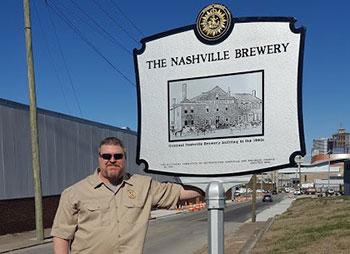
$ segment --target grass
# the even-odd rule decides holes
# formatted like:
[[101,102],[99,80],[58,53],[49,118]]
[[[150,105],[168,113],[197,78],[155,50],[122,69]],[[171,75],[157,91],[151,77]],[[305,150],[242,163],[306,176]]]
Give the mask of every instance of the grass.
[[317,253],[350,253],[350,197],[331,197],[327,198],[302,198],[295,200],[290,208],[283,214],[277,218],[270,229],[257,244],[253,251],[254,254],[267,253],[306,253],[310,254]]

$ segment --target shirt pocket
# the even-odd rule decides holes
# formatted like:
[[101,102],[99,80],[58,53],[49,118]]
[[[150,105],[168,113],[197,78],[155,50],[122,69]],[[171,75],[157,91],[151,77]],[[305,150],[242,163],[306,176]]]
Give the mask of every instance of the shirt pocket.
[[130,224],[135,224],[140,222],[140,218],[142,214],[142,206],[134,204],[125,204],[126,210],[125,216],[124,217],[126,221]]
[[127,195],[124,194],[123,201],[124,199],[124,209],[125,207],[124,219],[130,224],[134,224],[143,223],[148,220],[149,215],[145,209],[145,205],[146,195],[142,195],[137,197],[138,198],[131,198]]
[[95,227],[102,226],[106,226],[110,224],[111,222],[111,211],[109,201],[101,202],[103,201],[97,201],[93,202],[88,202],[85,204],[86,210],[84,214],[84,216],[82,216],[82,220],[87,220],[85,221]]

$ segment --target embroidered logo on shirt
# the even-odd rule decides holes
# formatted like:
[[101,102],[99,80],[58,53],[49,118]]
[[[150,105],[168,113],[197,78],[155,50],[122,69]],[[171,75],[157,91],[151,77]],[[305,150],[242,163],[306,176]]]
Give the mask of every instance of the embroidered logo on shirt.
[[136,197],[136,192],[132,190],[127,190],[128,196],[130,199],[135,199]]

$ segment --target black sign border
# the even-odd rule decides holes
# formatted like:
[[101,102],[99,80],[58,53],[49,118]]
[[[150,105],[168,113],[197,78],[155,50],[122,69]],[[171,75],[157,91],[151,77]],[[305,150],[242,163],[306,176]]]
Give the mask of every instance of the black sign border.
[[191,25],[178,28],[159,33],[142,39],[141,42],[142,45],[140,49],[134,49],[133,53],[136,81],[138,116],[138,133],[136,157],[136,163],[139,165],[143,164],[145,172],[172,176],[201,177],[221,177],[238,176],[271,171],[277,170],[290,167],[296,167],[295,159],[296,155],[305,156],[306,152],[304,130],[302,104],[302,88],[303,66],[306,28],[302,26],[296,29],[295,24],[297,20],[293,17],[243,17],[241,18],[232,18],[232,27],[236,23],[272,22],[279,22],[288,23],[291,31],[296,34],[300,34],[300,47],[298,61],[298,71],[297,98],[299,134],[299,139],[301,148],[300,151],[294,151],[289,158],[289,163],[276,166],[259,169],[237,173],[217,174],[190,174],[160,171],[155,169],[150,169],[147,161],[140,158],[140,152],[141,146],[140,142],[141,132],[141,102],[140,83],[138,67],[137,56],[142,54],[146,48],[146,43],[152,41],[171,35],[191,30],[195,31],[196,27],[196,24]]

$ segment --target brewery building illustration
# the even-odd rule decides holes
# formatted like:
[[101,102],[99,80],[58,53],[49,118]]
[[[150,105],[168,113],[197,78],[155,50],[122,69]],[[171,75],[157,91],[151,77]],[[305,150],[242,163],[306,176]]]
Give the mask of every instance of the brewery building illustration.
[[231,93],[230,85],[225,92],[223,85],[212,85],[213,88],[206,91],[199,91],[198,95],[188,99],[188,84],[184,81],[181,85],[182,93],[181,97],[170,97],[169,112],[169,136],[171,141],[206,138],[235,137],[237,136],[262,135],[262,120],[263,100],[257,96],[257,91],[252,89],[250,93],[245,92],[241,93]]

